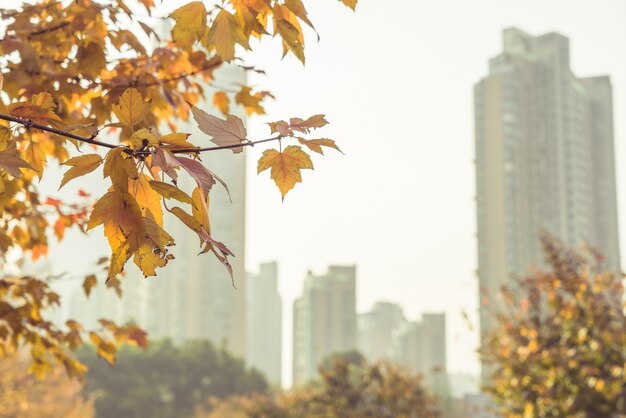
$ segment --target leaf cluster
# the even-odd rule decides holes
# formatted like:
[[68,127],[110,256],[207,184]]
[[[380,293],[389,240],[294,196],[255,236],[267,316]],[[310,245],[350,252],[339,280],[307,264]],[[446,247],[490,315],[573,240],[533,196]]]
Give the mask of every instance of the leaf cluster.
[[546,271],[540,270],[520,281],[517,289],[504,289],[505,308],[494,314],[497,324],[482,344],[481,355],[491,374],[485,388],[497,402],[503,415],[512,418],[543,417],[608,417],[619,413],[626,414],[626,316],[624,312],[624,291],[622,277],[611,272],[602,272],[600,260],[594,254],[582,255],[564,247],[551,237],[544,236],[542,240],[550,269]]
[[198,411],[195,418],[221,418],[230,417],[253,418],[294,418],[298,417],[325,418],[356,418],[366,417],[395,418],[435,418],[440,416],[435,399],[425,390],[421,377],[411,375],[392,363],[384,362],[369,365],[362,361],[360,365],[349,362],[340,356],[332,360],[330,366],[320,369],[320,380],[304,387],[297,388],[273,398],[259,395],[251,397],[233,397],[223,401],[214,401],[212,411]]
[[[209,217],[210,193],[214,185],[228,186],[200,160],[202,153],[219,151],[241,153],[244,148],[273,141],[279,148],[265,151],[259,161],[259,172],[268,169],[283,198],[302,179],[301,170],[314,168],[305,148],[322,155],[322,146],[338,149],[333,140],[301,137],[328,123],[322,115],[271,123],[269,129],[274,136],[256,140],[249,139],[243,120],[229,113],[233,103],[242,107],[248,115],[265,113],[263,101],[274,98],[270,92],[243,85],[215,88],[214,72],[226,63],[243,71],[263,72],[242,60],[239,52],[250,48],[251,38],[280,37],[284,54],[290,53],[305,63],[303,24],[315,30],[302,0],[225,0],[210,9],[202,1],[189,1],[166,17],[153,16],[154,0],[139,0],[141,11],[123,1],[45,0],[21,5],[19,9],[1,9],[0,81],[0,267],[6,267],[8,254],[35,259],[46,255],[50,238],[64,239],[66,228],[75,227],[86,233],[101,226],[111,250],[105,275],[108,284],[117,290],[127,262],[135,263],[146,277],[155,275],[174,258],[168,250],[176,242],[164,228],[164,216],[175,217],[199,237],[198,253],[213,253],[233,275],[229,260],[234,254],[212,235]],[[64,350],[78,346],[85,332],[106,360],[113,361],[117,344],[125,339],[143,345],[145,338],[138,330],[124,331],[106,320],[101,327],[109,337],[83,330],[76,321],[57,329],[41,318],[42,309],[60,302],[43,279],[17,275],[0,279],[0,355],[24,344],[31,347],[37,373],[50,368],[52,358],[65,365],[71,375],[81,375],[82,369]],[[63,188],[76,179],[101,170],[104,181],[110,182],[106,194],[98,196],[79,189],[76,204],[40,194],[37,185],[52,160],[67,168],[59,184]],[[178,122],[193,116],[202,134],[197,139],[177,129]],[[213,101],[225,118],[214,116],[201,107],[211,87]],[[191,191],[178,188],[179,175],[189,175],[197,184]],[[166,35],[155,29],[155,22],[168,21],[172,29]],[[82,284],[88,295],[97,280],[90,274]],[[357,0],[341,0],[354,10]]]

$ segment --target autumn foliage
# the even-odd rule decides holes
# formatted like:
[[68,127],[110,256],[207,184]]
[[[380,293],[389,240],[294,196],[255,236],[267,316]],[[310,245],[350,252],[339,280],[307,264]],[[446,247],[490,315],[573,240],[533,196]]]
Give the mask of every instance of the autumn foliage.
[[[324,148],[339,149],[333,140],[312,135],[328,123],[323,114],[269,123],[267,138],[249,139],[243,120],[229,113],[233,105],[243,106],[248,115],[264,113],[263,103],[274,95],[247,85],[219,86],[214,83],[214,71],[227,64],[249,72],[263,72],[246,64],[240,52],[250,49],[250,38],[279,38],[285,55],[290,54],[305,63],[303,26],[316,33],[302,0],[223,0],[212,6],[200,1],[187,2],[167,16],[156,16],[154,0],[134,2],[77,0],[73,1],[44,0],[16,8],[0,10],[2,22],[0,50],[2,90],[0,111],[0,264],[7,265],[7,254],[35,259],[46,255],[51,234],[62,240],[66,228],[75,227],[86,233],[104,233],[111,250],[102,272],[86,277],[84,287],[88,294],[100,276],[116,289],[125,267],[131,261],[147,276],[153,276],[174,259],[168,249],[175,241],[163,227],[166,216],[182,221],[200,241],[199,252],[217,257],[229,271],[232,252],[212,234],[209,213],[209,195],[214,186],[228,188],[216,173],[202,163],[201,156],[207,152],[240,152],[251,145],[275,144],[260,154],[258,172],[269,171],[283,198],[302,178],[302,171],[314,169],[310,152],[322,155]],[[41,311],[60,302],[43,278],[15,276],[0,277],[0,352],[27,344],[36,362],[45,370],[55,360],[65,365],[71,375],[81,375],[83,370],[64,350],[80,345],[87,334],[102,356],[113,362],[118,343],[145,344],[145,335],[135,328],[122,328],[104,319],[100,330],[84,330],[74,320],[59,329],[41,317]],[[67,169],[58,183],[60,188],[80,177],[99,170],[110,188],[100,197],[81,190],[73,203],[40,194],[37,186],[52,159]],[[195,138],[177,129],[178,120],[193,118],[204,135]],[[178,176],[190,176],[196,183],[192,190],[178,188]],[[206,111],[208,100],[223,112],[219,117]],[[354,10],[357,0],[340,0]],[[206,97],[208,88],[218,91],[211,97]]]
[[82,386],[78,381],[69,379],[62,371],[57,369],[40,380],[28,373],[28,361],[18,355],[14,354],[4,358],[0,363],[0,416],[4,417],[53,418],[61,417],[68,418],[95,418],[95,412],[92,398],[84,399],[81,392]]
[[492,372],[484,388],[497,403],[503,416],[509,418],[554,417],[616,417],[626,413],[626,320],[622,277],[612,272],[602,272],[594,254],[583,255],[567,249],[551,238],[543,237],[543,243],[550,269],[546,271],[540,270],[520,281],[518,289],[504,289],[506,309],[497,313],[497,326],[486,339],[481,350],[482,359]]
[[373,364],[366,364],[364,360],[359,364],[350,363],[340,356],[333,358],[328,368],[320,370],[320,380],[309,385],[273,397],[262,395],[232,397],[225,400],[214,400],[211,411],[198,410],[195,418],[298,418],[302,417],[317,418],[360,418],[365,417],[388,418],[436,418],[441,416],[435,399],[427,392],[420,377],[407,373],[391,363],[384,362]]

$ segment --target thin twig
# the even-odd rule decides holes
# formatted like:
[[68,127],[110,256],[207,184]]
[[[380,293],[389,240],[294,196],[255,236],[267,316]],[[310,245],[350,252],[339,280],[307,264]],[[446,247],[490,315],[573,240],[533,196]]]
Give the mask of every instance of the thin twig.
[[[30,120],[3,114],[0,114],[0,119],[17,123],[29,128],[34,128],[61,136],[77,140],[83,142],[112,149],[125,145],[117,145],[105,142],[99,141],[95,139],[100,131],[100,130],[90,137],[84,137],[65,131],[35,123]],[[234,144],[218,146],[176,149],[169,150],[174,154],[183,153],[196,153],[229,149],[241,148],[267,142],[279,140],[284,136],[280,135],[255,141],[249,141],[238,144]],[[124,152],[136,156],[143,156],[150,155],[150,151],[136,151],[128,147],[124,147]]]
[[28,128],[34,128],[69,138],[88,143],[112,149],[120,146],[96,140],[95,139],[97,134],[91,137],[84,137],[68,132],[54,128],[32,122],[31,120],[10,116],[11,115],[0,114],[0,119],[13,122],[18,123]]

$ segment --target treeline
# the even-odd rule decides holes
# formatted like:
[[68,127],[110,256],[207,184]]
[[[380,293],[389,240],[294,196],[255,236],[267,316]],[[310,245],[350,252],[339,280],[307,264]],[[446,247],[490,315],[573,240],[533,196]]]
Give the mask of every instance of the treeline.
[[203,409],[210,408],[210,399],[255,393],[266,394],[269,389],[268,383],[262,374],[255,370],[246,369],[243,360],[234,356],[224,349],[214,347],[211,343],[204,341],[190,341],[178,346],[167,340],[162,341],[152,341],[148,349],[125,346],[119,351],[115,365],[111,366],[98,357],[93,349],[84,349],[79,354],[79,359],[89,367],[83,392],[85,397],[96,396],[94,405],[97,418],[183,418],[193,416],[195,409]]

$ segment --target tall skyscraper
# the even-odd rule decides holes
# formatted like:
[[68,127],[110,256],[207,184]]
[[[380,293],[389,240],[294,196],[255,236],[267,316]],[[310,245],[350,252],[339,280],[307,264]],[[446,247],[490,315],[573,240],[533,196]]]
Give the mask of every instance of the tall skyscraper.
[[[235,289],[225,267],[211,254],[198,255],[201,246],[196,235],[177,219],[168,218],[166,228],[176,241],[176,246],[172,249],[175,259],[154,278],[149,279],[148,295],[150,300],[146,326],[154,337],[169,337],[177,341],[188,339],[207,339],[219,345],[224,344],[236,354],[245,355],[245,172],[245,151],[236,155],[228,150],[202,154],[202,163],[225,181],[230,191],[230,195],[217,183],[210,192],[209,215],[212,223],[211,235],[228,246],[235,255],[231,262],[233,268]],[[235,67],[226,67],[217,73],[220,82],[227,85],[245,82],[245,73]],[[196,144],[211,144],[208,137],[197,128],[194,120],[179,125],[180,132],[191,132]],[[178,184],[189,189],[194,187],[193,179],[182,174]],[[201,106],[211,113],[217,113],[210,104],[211,89],[207,88],[207,101]],[[238,117],[244,117],[240,110]]]
[[[617,219],[611,85],[608,76],[578,78],[571,72],[569,39],[555,32],[535,37],[511,27],[503,32],[503,52],[490,60],[489,74],[475,86],[475,128],[479,277],[481,289],[492,305],[498,301],[497,294],[502,285],[513,285],[511,277],[526,273],[529,265],[541,266],[544,260],[539,239],[540,232],[545,231],[573,247],[583,241],[604,255],[604,268],[616,272],[620,269]],[[481,328],[483,333],[491,328],[491,315],[481,306]]]
[[281,381],[282,345],[282,300],[278,290],[278,269],[276,261],[269,263],[262,263],[258,274],[248,274],[246,284],[246,362],[248,366],[256,368],[265,374],[270,383],[280,385]]
[[305,282],[302,296],[294,302],[293,339],[293,381],[294,385],[305,383],[317,376],[317,368],[323,360],[333,354],[349,352],[355,350],[357,346],[356,285],[356,266],[330,266],[327,273],[321,276],[317,276],[309,272]]

